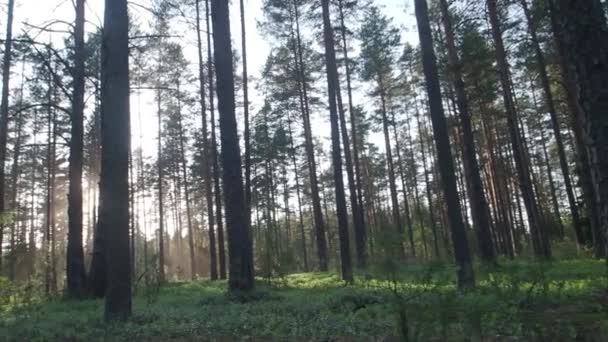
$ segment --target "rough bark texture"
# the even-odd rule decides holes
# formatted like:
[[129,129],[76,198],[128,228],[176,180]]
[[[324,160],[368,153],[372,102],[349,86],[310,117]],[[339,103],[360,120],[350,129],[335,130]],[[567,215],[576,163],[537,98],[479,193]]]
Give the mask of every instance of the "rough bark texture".
[[241,170],[241,158],[240,154],[235,113],[235,101],[230,27],[228,1],[212,0],[211,5],[212,10],[214,58],[216,64],[219,119],[221,136],[221,155],[227,230],[228,234],[229,260],[229,290],[253,290],[253,259],[252,242],[246,215],[246,210]]
[[[331,129],[332,151],[332,158],[336,205],[336,211],[338,219],[338,229],[340,244],[340,254],[342,279],[348,283],[353,283],[353,277],[350,252],[346,203],[342,171],[342,160],[340,144],[340,133],[338,113],[336,104],[337,88],[338,79],[335,52],[335,46],[329,11],[329,0],[322,0],[323,25],[324,31],[325,55],[326,68]],[[349,177],[349,181],[353,181],[351,184],[351,196],[355,196],[354,183],[351,170]],[[346,135],[344,142],[345,146],[349,143]]]
[[101,202],[99,224],[103,226],[107,240],[105,247],[106,254],[107,282],[105,306],[105,320],[124,320],[131,315],[131,282],[129,244],[129,204],[128,166],[130,139],[129,87],[128,30],[127,0],[105,0],[105,8],[102,53],[102,147],[100,194]]
[[[599,225],[598,238],[605,240],[608,232],[608,114],[608,98],[606,94],[608,90],[608,30],[602,5],[599,0],[576,1],[572,0],[551,1],[559,22],[559,34],[564,44],[565,50],[568,51],[567,57],[575,78],[578,89],[578,100],[581,110],[581,120],[591,174]],[[605,243],[601,242],[603,247],[602,256],[606,256]]]
[[423,66],[425,76],[436,147],[439,163],[439,169],[451,232],[455,258],[459,268],[457,273],[458,277],[458,285],[461,289],[474,287],[475,282],[468,242],[459,202],[453,160],[442,101],[435,54],[434,51],[426,0],[415,0],[415,9],[421,46]]
[[76,0],[76,17],[74,31],[75,47],[73,75],[74,79],[74,86],[72,98],[71,131],[69,166],[68,222],[67,261],[66,269],[67,281],[67,295],[78,299],[84,295],[86,278],[84,263],[84,256],[82,236],[83,222],[82,174],[83,170],[83,128],[84,106],[84,31],[85,15],[84,0]]
[[462,74],[462,70],[455,42],[453,26],[449,11],[447,0],[440,0],[440,6],[443,24],[446,36],[446,41],[449,67],[451,72],[451,76],[455,91],[457,105],[462,131],[463,162],[466,175],[466,183],[470,202],[473,221],[475,228],[480,256],[483,261],[489,263],[496,263],[496,258],[492,242],[490,230],[490,215],[488,205],[485,197],[483,184],[481,179],[479,167],[475,151],[475,143],[471,121],[469,106]]

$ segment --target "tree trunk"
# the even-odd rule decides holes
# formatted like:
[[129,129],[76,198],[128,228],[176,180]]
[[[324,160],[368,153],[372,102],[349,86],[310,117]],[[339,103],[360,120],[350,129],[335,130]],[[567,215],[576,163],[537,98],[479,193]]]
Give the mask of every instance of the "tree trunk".
[[[208,222],[209,248],[210,254],[209,258],[210,264],[210,279],[215,280],[218,278],[217,273],[217,258],[215,232],[215,224],[213,208],[213,198],[211,174],[212,170],[211,157],[211,149],[209,145],[206,110],[206,98],[205,89],[206,85],[204,75],[204,64],[202,54],[202,43],[200,21],[200,0],[196,0],[195,4],[196,8],[197,49],[198,55],[200,97],[202,124],[202,148],[203,168],[202,172],[203,176],[203,182]],[[210,36],[208,18],[208,1],[205,1],[206,8],[207,36],[207,43],[210,44]],[[212,54],[208,48],[208,55]],[[211,88],[209,93],[213,95]],[[209,58],[209,63],[212,61]]]
[[[331,26],[329,10],[329,0],[322,0],[323,24],[324,32],[325,56],[329,103],[332,146],[332,161],[333,167],[336,202],[336,209],[338,220],[338,229],[340,244],[340,252],[342,279],[348,283],[353,283],[353,277],[350,252],[346,203],[342,171],[342,161],[340,145],[340,133],[338,113],[336,103],[336,96],[339,96],[337,68],[335,52],[335,45],[332,26]],[[352,198],[356,196],[351,164],[349,172],[349,181]],[[348,147],[348,137],[345,128],[345,122],[343,122],[343,132],[344,145]],[[354,203],[353,212],[357,210],[357,204],[355,199],[350,203]],[[351,156],[346,156],[347,164]],[[344,120],[343,109],[341,118]]]
[[453,161],[445,117],[443,110],[439,80],[430,27],[426,0],[415,0],[415,8],[421,47],[423,66],[426,82],[436,147],[439,163],[439,169],[445,200],[447,206],[449,223],[451,228],[455,258],[459,268],[457,273],[458,277],[458,286],[462,289],[474,287],[475,283],[468,242],[459,204]]
[[188,239],[191,275],[193,281],[196,277],[196,262],[195,255],[194,232],[192,221],[191,212],[190,195],[188,183],[187,164],[185,153],[185,141],[184,130],[182,121],[181,106],[181,96],[179,88],[179,81],[177,87],[178,115],[179,143],[181,162],[181,167],[183,182],[183,188],[185,197],[186,205]]
[[212,0],[211,4],[213,24],[213,36],[214,54],[217,72],[217,83],[219,118],[221,137],[221,155],[227,230],[228,234],[229,260],[229,290],[253,290],[253,261],[252,242],[247,217],[241,170],[241,163],[235,114],[235,101],[230,27],[228,1]]
[[530,35],[531,42],[535,51],[535,55],[541,83],[545,97],[545,106],[550,115],[554,137],[556,141],[557,149],[560,165],[572,218],[572,222],[578,244],[583,245],[586,241],[580,220],[578,209],[574,194],[568,166],[568,161],[566,156],[558,119],[546,66],[545,58],[538,39],[532,16],[528,7],[527,0],[520,0],[528,24],[528,28]]
[[[344,18],[343,2],[342,0],[338,0],[338,3],[340,15],[340,26],[342,33],[342,49],[344,61],[348,102],[348,110],[350,117],[350,124],[352,143],[352,152],[355,177],[355,182],[357,193],[357,199],[359,211],[359,221],[361,230],[358,235],[355,236],[356,242],[357,249],[363,248],[363,254],[365,257],[365,240],[367,236],[364,211],[363,202],[362,185],[359,156],[359,141],[357,127],[357,123],[353,101],[350,61],[348,55],[348,47],[346,35],[347,31]],[[359,240],[362,236],[363,241]],[[362,243],[363,247],[359,246]]]
[[455,41],[452,20],[450,16],[448,4],[447,0],[440,0],[440,5],[443,24],[446,35],[449,68],[456,95],[456,101],[462,129],[463,162],[466,175],[466,181],[473,221],[477,235],[478,244],[481,258],[484,262],[492,264],[496,262],[496,258],[491,239],[490,226],[490,216],[487,202],[484,193],[484,189],[479,170],[479,166],[475,151],[475,144],[468,101],[462,74],[461,64],[459,59]]
[[[5,165],[7,149],[7,141],[9,113],[8,114],[9,100],[9,87],[12,50],[12,28],[13,20],[14,0],[8,0],[7,25],[6,37],[4,43],[4,52],[2,68],[2,92],[0,102],[0,216],[5,215]],[[0,248],[0,271],[2,271],[2,248]],[[0,225],[0,237],[3,237],[4,224]]]
[[311,192],[315,233],[319,263],[319,271],[328,271],[328,263],[326,234],[326,230],[321,207],[320,195],[317,176],[317,164],[316,164],[310,119],[308,104],[309,103],[306,77],[305,79],[306,72],[303,60],[303,52],[300,33],[299,20],[299,12],[298,5],[294,2],[294,9],[296,29],[296,40],[297,48],[295,51],[298,59],[297,64],[299,89],[302,93],[304,110],[303,115],[305,142],[305,146],[309,170],[309,174],[311,186]]
[[519,184],[525,205],[533,243],[533,247],[535,255],[540,258],[551,258],[551,252],[550,245],[546,242],[545,233],[545,228],[540,217],[538,205],[533,192],[533,185],[530,174],[530,163],[525,153],[520,130],[518,126],[517,114],[514,102],[510,81],[509,67],[504,46],[498,13],[497,4],[497,0],[487,0],[488,11],[495,48],[496,57],[502,90],[510,139],[513,151],[513,155],[515,162]]
[[[240,8],[241,40],[241,46],[243,83],[244,121],[244,135],[245,157],[245,198],[248,222],[251,227],[251,152],[250,129],[249,107],[248,84],[247,58],[245,14],[244,0],[239,0]],[[225,268],[224,270],[224,278],[225,280]]]
[[[164,175],[164,169],[162,151],[162,118],[161,99],[162,91],[160,88],[160,83],[159,81],[157,92],[157,105],[158,127],[157,162],[158,202],[158,244],[159,248],[158,267],[158,281],[161,283],[165,282],[165,246],[164,242],[165,236],[164,221],[164,186],[163,181]],[[159,56],[159,62],[163,57]],[[160,65],[159,67],[159,76],[160,74]]]
[[298,203],[299,225],[301,240],[301,245],[303,257],[304,265],[304,271],[307,272],[309,271],[307,250],[306,247],[306,235],[304,229],[304,224],[302,208],[302,203],[300,186],[299,173],[296,157],[296,150],[294,144],[293,137],[293,133],[291,123],[291,116],[289,112],[287,113],[288,125],[288,129],[290,144],[291,153],[290,153],[294,171],[294,175],[296,186],[296,192]]
[[606,94],[608,75],[608,29],[605,18],[602,3],[598,0],[589,0],[584,2],[568,0],[556,2],[550,1],[559,21],[559,35],[564,45],[564,50],[569,52],[566,56],[578,86],[578,100],[581,110],[584,139],[586,143],[597,210],[599,226],[597,236],[600,240],[597,245],[604,247],[600,254],[605,258],[606,254],[605,242],[608,231],[608,117],[605,113],[608,109],[608,102],[605,96],[599,94]]
[[71,128],[69,171],[68,218],[68,242],[66,259],[67,291],[68,296],[76,298],[84,297],[86,278],[84,263],[84,256],[82,236],[83,222],[82,193],[83,147],[84,94],[84,27],[85,17],[84,0],[76,0],[76,16],[74,33],[75,45],[74,66],[73,75],[74,79],[73,84]]
[[402,190],[404,198],[404,209],[405,213],[406,225],[408,229],[408,236],[410,248],[413,257],[417,256],[416,255],[414,240],[414,236],[412,222],[410,207],[408,197],[406,181],[405,174],[402,157],[401,156],[401,150],[400,141],[398,136],[395,116],[393,111],[392,114],[392,125],[394,138],[395,140],[398,165],[402,186]]
[[398,236],[397,237],[398,244],[397,247],[397,255],[403,256],[404,254],[402,242],[404,231],[401,221],[401,216],[399,210],[399,205],[396,187],[395,174],[388,125],[389,125],[386,101],[386,89],[381,76],[379,76],[378,79],[379,93],[381,104],[382,121],[385,145],[387,163],[389,180],[389,188],[391,201],[393,220]]
[[105,320],[126,320],[131,314],[131,276],[129,266],[129,213],[128,158],[130,142],[128,30],[127,0],[106,0],[105,8],[102,53],[102,149],[100,195],[100,224],[103,228],[107,241],[105,245],[107,276],[107,285],[105,307]]

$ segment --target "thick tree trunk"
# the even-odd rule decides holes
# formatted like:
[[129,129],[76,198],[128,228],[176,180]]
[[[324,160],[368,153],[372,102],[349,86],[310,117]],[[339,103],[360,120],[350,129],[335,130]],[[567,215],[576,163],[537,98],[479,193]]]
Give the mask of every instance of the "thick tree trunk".
[[568,0],[550,1],[559,21],[559,35],[564,45],[564,51],[568,51],[567,58],[578,87],[578,100],[582,117],[584,139],[586,143],[588,159],[590,166],[599,226],[597,231],[598,245],[603,247],[603,251],[595,251],[606,257],[605,239],[608,232],[608,117],[605,113],[608,109],[608,101],[605,95],[608,88],[608,29],[602,4],[599,0],[578,1]]
[[468,242],[459,204],[455,177],[455,173],[445,117],[443,110],[439,80],[430,27],[426,0],[415,0],[415,8],[421,47],[423,66],[428,94],[432,122],[439,163],[439,169],[445,200],[447,207],[449,223],[451,228],[455,258],[459,268],[457,273],[458,277],[458,285],[461,289],[474,287],[475,282]]
[[596,257],[603,257],[605,254],[605,242],[599,221],[599,208],[595,198],[595,190],[592,183],[592,178],[591,169],[587,147],[584,140],[584,124],[582,121],[584,116],[579,101],[577,91],[577,86],[573,69],[569,64],[569,55],[562,37],[558,14],[555,9],[552,1],[549,1],[550,11],[552,35],[557,49],[562,80],[568,106],[571,116],[571,120],[576,142],[579,173],[579,178],[583,194],[583,199],[588,211],[588,216],[591,234],[587,238],[588,242],[592,242],[594,253]]
[[82,236],[83,222],[82,174],[83,170],[83,143],[84,97],[85,83],[84,76],[84,31],[85,15],[84,0],[76,0],[76,17],[74,29],[75,50],[73,75],[74,79],[73,84],[70,146],[69,169],[68,216],[68,236],[66,261],[67,291],[69,297],[80,298],[84,296],[85,290],[86,276],[84,264],[84,256]]
[[235,114],[235,101],[230,27],[228,1],[212,0],[212,6],[214,58],[216,64],[219,119],[221,135],[221,155],[227,230],[228,234],[229,262],[229,290],[253,290],[253,259],[252,242],[247,217],[241,170],[241,163]]
[[[353,277],[350,252],[350,242],[348,230],[348,221],[342,171],[342,159],[340,145],[340,131],[338,113],[336,102],[336,97],[339,96],[337,66],[336,62],[334,37],[330,19],[329,8],[329,0],[322,0],[323,24],[324,32],[325,56],[329,103],[332,146],[332,156],[333,172],[336,202],[336,211],[338,219],[338,229],[340,244],[340,252],[342,279],[348,283],[353,283]],[[351,192],[351,196],[355,197],[356,193],[354,185],[354,178],[352,174],[352,164],[348,174]],[[343,124],[343,132],[344,145],[348,147],[348,138],[345,128],[345,121]],[[356,200],[350,202],[354,203],[353,212],[358,211]],[[343,108],[341,117],[344,121]],[[347,164],[351,157],[347,156]]]
[[213,74],[214,60],[212,57],[212,51],[211,30],[210,23],[212,19],[209,6],[209,1],[206,1],[206,7],[207,42],[208,62],[209,95],[211,132],[210,153],[211,162],[213,163],[212,172],[214,190],[215,212],[215,216],[217,224],[217,229],[219,264],[219,271],[220,279],[226,279],[226,270],[224,234],[220,185],[220,170],[218,156],[218,151],[216,134],[215,105],[214,99],[215,93],[213,82],[214,72]]
[[449,68],[451,72],[451,76],[455,91],[456,99],[462,130],[463,163],[465,164],[466,181],[469,198],[471,205],[471,211],[477,237],[478,246],[481,258],[485,262],[492,264],[496,262],[496,258],[491,239],[490,226],[490,215],[487,202],[484,193],[484,189],[480,174],[479,167],[475,151],[475,143],[471,121],[471,115],[469,110],[469,106],[462,74],[462,70],[455,42],[452,20],[450,14],[447,0],[440,0],[440,6],[443,24],[446,35]]
[[131,276],[129,266],[129,213],[128,158],[130,142],[128,31],[127,0],[106,0],[105,7],[102,54],[102,152],[100,192],[100,222],[106,238],[105,251],[107,274],[107,282],[105,308],[105,320],[124,320],[131,315]]

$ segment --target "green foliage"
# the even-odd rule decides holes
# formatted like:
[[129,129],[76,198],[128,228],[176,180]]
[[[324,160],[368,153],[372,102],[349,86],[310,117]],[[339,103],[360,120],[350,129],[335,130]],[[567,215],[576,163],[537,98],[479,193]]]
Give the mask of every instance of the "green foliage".
[[[576,259],[560,262],[537,264],[522,260],[501,262],[498,268],[477,270],[478,288],[462,293],[455,289],[453,266],[445,263],[411,264],[385,262],[370,268],[365,276],[356,277],[356,286],[345,286],[338,275],[331,273],[307,273],[287,275],[281,280],[259,280],[253,293],[226,293],[226,281],[214,282],[204,281],[169,283],[159,289],[154,301],[148,301],[144,290],[135,297],[135,315],[129,322],[106,325],[101,318],[103,304],[100,300],[76,301],[45,301],[4,280],[0,280],[0,329],[5,339],[19,341],[73,340],[79,341],[111,340],[116,341],[137,340],[202,339],[206,340],[224,337],[248,337],[318,340],[355,337],[364,340],[392,339],[397,336],[410,341],[447,340],[579,340],[599,341],[608,338],[608,309],[606,303],[606,270],[604,262],[585,259]],[[33,298],[32,303],[16,306],[27,298]]]

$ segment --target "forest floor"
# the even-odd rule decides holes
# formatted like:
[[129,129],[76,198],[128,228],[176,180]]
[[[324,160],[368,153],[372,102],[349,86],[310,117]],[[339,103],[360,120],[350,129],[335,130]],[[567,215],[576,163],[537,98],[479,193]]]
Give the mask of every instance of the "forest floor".
[[316,273],[294,274],[269,280],[259,279],[253,294],[227,295],[225,281],[172,282],[164,286],[138,290],[134,299],[134,316],[126,323],[104,324],[102,318],[103,304],[101,300],[74,301],[57,299],[45,300],[35,295],[31,287],[13,288],[11,294],[5,281],[0,293],[0,340],[29,341],[93,341],[98,340],[121,341],[210,340],[250,339],[265,340],[359,340],[458,341],[463,340],[486,341],[504,340],[511,341],[608,341],[608,287],[606,262],[588,259],[576,259],[542,264],[523,261],[502,261],[499,267],[491,270],[477,269],[477,288],[463,293],[454,289],[453,268],[442,264],[397,266],[393,264],[379,266],[373,270],[359,273],[354,286],[345,286],[335,273]]

